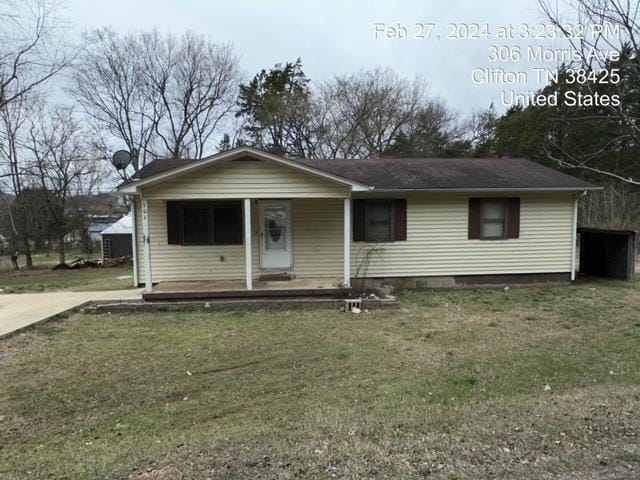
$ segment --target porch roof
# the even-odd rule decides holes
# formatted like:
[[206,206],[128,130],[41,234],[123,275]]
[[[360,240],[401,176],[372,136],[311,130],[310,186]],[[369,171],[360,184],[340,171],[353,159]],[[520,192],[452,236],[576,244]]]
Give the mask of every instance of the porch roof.
[[293,170],[301,171],[316,177],[322,178],[330,182],[349,187],[354,191],[367,191],[372,187],[330,172],[319,169],[313,166],[248,147],[240,147],[201,159],[161,159],[155,160],[138,172],[134,177],[118,186],[117,190],[121,193],[136,193],[139,187],[151,185],[206,167],[219,162],[230,160],[241,160],[245,158],[268,161],[289,167]]

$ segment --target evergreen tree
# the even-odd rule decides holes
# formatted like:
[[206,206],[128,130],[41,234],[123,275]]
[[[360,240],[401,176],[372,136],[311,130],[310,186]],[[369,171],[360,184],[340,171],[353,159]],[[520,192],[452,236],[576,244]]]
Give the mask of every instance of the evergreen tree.
[[244,129],[250,145],[281,155],[296,157],[306,157],[310,148],[310,139],[311,96],[308,85],[309,81],[302,68],[301,59],[293,63],[277,64],[268,71],[263,69],[248,84],[240,86],[237,117],[243,117],[246,123]]

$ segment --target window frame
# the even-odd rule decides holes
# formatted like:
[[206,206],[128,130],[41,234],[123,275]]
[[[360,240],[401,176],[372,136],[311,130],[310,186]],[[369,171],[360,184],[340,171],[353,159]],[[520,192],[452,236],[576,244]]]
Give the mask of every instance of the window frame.
[[[480,200],[479,240],[505,240],[509,239],[509,201],[508,197],[481,197]],[[503,218],[501,223],[503,227],[502,236],[485,236],[483,233],[485,223],[498,224],[499,222],[495,220],[486,220],[484,216],[487,203],[498,203],[502,204],[503,210]]]
[[[201,246],[212,245],[216,246],[231,245],[244,245],[243,228],[242,204],[238,201],[222,201],[190,201],[178,202],[180,245],[185,246]],[[185,242],[184,208],[207,208],[207,242]],[[237,211],[238,221],[238,225],[236,228],[236,240],[228,242],[216,242],[215,225],[215,211],[217,207],[232,207]]]
[[[365,226],[365,243],[392,243],[396,241],[395,229],[396,213],[395,211],[396,207],[396,203],[395,199],[366,199],[365,204],[364,220]],[[390,235],[388,240],[375,240],[371,239],[369,234],[370,224],[370,209],[372,204],[381,204],[384,203],[388,205],[390,213],[389,226],[389,231]]]

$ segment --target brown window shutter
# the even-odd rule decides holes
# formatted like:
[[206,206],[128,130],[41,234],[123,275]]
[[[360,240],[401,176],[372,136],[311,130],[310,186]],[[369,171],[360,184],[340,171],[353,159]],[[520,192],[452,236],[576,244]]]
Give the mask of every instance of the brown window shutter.
[[395,232],[394,241],[407,241],[407,203],[406,199],[396,199],[395,202]]
[[468,213],[468,239],[479,239],[481,235],[481,198],[469,198]]
[[173,245],[182,243],[181,239],[180,216],[180,206],[179,202],[171,201],[166,201],[167,221],[167,231],[168,243]]
[[520,222],[520,197],[510,197],[508,200],[508,209],[507,207],[508,214],[507,227],[508,231],[507,234],[507,238],[519,238]]
[[357,199],[353,201],[353,242],[361,242],[365,241],[365,200]]

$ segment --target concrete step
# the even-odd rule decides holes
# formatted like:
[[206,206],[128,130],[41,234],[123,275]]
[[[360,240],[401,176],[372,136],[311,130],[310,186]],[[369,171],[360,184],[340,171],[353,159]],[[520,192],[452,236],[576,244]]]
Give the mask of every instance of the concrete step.
[[284,271],[286,272],[267,272],[261,273],[258,279],[260,281],[289,281],[295,279],[296,275],[293,273]]

